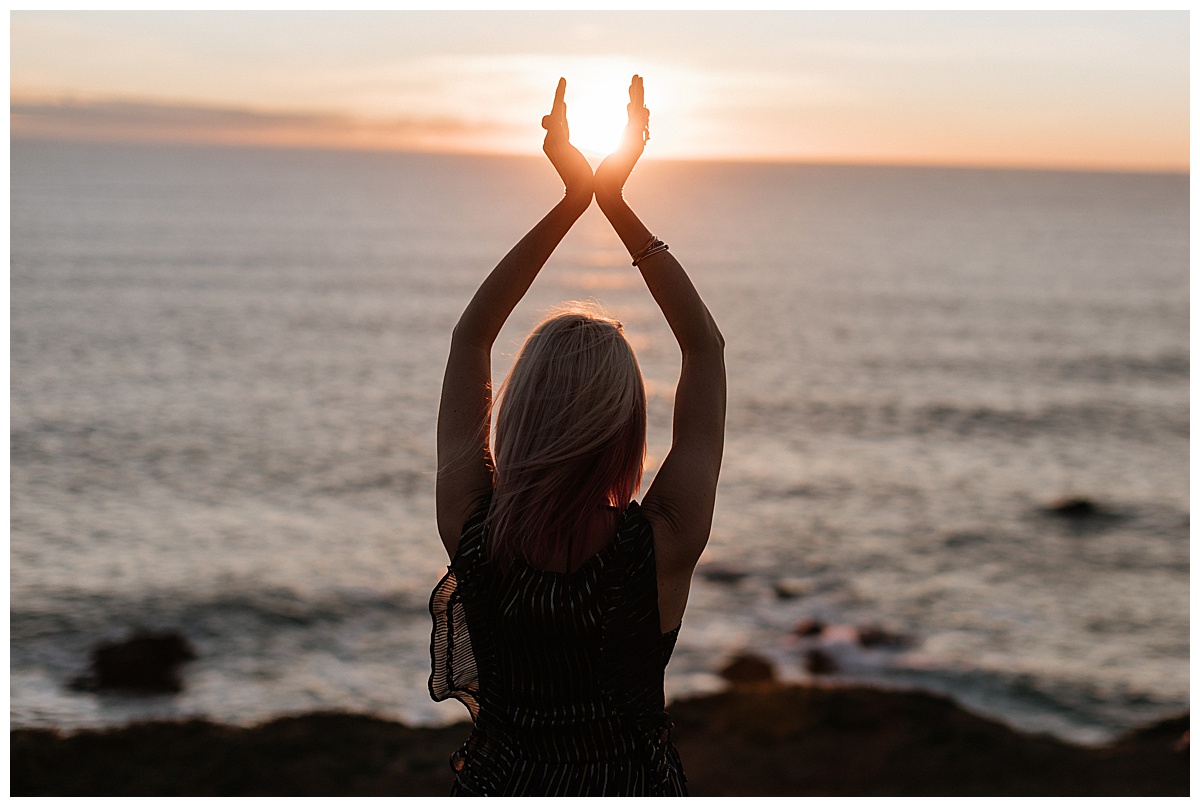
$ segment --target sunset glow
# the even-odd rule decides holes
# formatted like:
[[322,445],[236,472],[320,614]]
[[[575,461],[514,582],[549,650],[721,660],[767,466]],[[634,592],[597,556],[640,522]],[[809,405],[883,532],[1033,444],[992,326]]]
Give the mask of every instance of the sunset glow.
[[[11,14],[11,124],[13,137],[216,143],[488,153],[535,154],[558,77],[568,79],[567,105],[573,140],[594,162],[615,144],[625,120],[626,88],[633,72],[645,76],[653,142],[646,159],[664,158],[905,163],[1160,170],[1189,169],[1188,13],[907,12],[17,12]],[[650,52],[638,43],[651,34],[656,44]]]
[[628,98],[620,84],[613,80],[615,76],[634,73],[622,65],[619,69],[603,70],[572,71],[572,77],[568,79],[568,117],[572,140],[583,152],[604,155],[614,150],[619,140],[626,117],[626,105]]

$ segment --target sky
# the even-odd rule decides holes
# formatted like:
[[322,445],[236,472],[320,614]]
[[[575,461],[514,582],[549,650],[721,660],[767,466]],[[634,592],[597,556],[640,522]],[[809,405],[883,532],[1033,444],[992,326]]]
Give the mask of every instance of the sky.
[[588,155],[605,153],[619,137],[631,74],[644,76],[652,139],[646,158],[758,160],[1168,171],[1189,170],[1189,23],[1187,11],[1144,12],[814,11],[425,12],[175,11],[71,12],[13,11],[10,16],[11,137],[87,139],[536,154],[558,76],[565,76],[572,138]]

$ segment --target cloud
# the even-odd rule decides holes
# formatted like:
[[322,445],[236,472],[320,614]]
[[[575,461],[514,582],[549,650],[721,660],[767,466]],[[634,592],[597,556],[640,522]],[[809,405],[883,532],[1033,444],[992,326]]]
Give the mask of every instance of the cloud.
[[59,101],[13,101],[10,107],[12,137],[16,139],[101,140],[111,141],[208,143],[430,150],[492,150],[499,141],[512,134],[504,124],[488,121],[473,121],[453,116],[401,116],[370,118],[320,111],[277,111],[238,107],[170,103],[136,100],[104,100],[84,101],[68,99]]

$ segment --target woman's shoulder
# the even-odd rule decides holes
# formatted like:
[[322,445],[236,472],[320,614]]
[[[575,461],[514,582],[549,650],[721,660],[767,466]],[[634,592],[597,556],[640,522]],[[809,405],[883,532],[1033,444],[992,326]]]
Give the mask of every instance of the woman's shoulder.
[[673,566],[672,550],[669,533],[652,509],[646,507],[644,499],[642,503],[633,500],[624,512],[618,534],[618,541],[626,546],[637,566],[652,566],[659,571],[670,570]]
[[486,534],[486,529],[492,497],[490,491],[477,502],[463,525],[454,558],[454,564],[459,565],[466,559],[472,558],[482,550]]
[[670,508],[665,508],[660,500],[647,495],[637,507],[634,516],[635,521],[645,524],[644,529],[650,533],[659,572],[673,573],[686,571],[689,575],[695,564],[694,553],[678,532],[678,519],[674,518]]
[[634,540],[638,538],[653,538],[654,529],[653,524],[649,521],[643,508],[636,500],[631,500],[621,514],[617,534],[617,542]]
[[492,491],[489,490],[478,498],[472,509],[463,527],[464,534],[469,529],[474,529],[480,524],[486,521],[489,514],[492,500]]

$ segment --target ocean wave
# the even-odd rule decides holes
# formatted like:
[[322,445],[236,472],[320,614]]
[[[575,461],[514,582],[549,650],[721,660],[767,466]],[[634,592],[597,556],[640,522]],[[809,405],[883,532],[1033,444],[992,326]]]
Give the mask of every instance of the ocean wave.
[[785,429],[819,434],[836,433],[859,437],[934,436],[957,439],[986,438],[1027,439],[1042,437],[1085,437],[1092,441],[1100,434],[1136,440],[1172,438],[1187,439],[1190,435],[1190,417],[1186,407],[1152,406],[1118,402],[1053,403],[1034,408],[1005,407],[974,403],[936,402],[908,406],[895,400],[878,402],[815,400],[804,401],[752,398],[731,404],[731,422],[754,429]]
[[19,594],[13,596],[10,608],[10,645],[15,651],[26,642],[53,640],[73,643],[115,639],[136,628],[173,629],[193,637],[235,633],[253,635],[284,627],[308,628],[323,627],[365,618],[404,620],[423,616],[428,605],[423,595],[412,592],[380,592],[357,589],[330,590],[306,594],[291,588],[241,589],[205,593],[171,590],[144,593],[137,597],[72,591],[39,591],[35,602],[24,603]]
[[1122,382],[1137,383],[1187,380],[1190,376],[1190,357],[1187,352],[1169,351],[1152,356],[1110,356],[1106,355],[1092,356],[1076,359],[1064,359],[1054,362],[1043,361],[1041,365],[1052,371],[1057,377],[1073,381],[1082,380],[1103,383],[1118,383]]
[[1190,376],[1190,356],[1186,350],[1168,350],[1146,355],[1100,353],[1067,355],[1028,347],[1018,348],[1008,344],[1005,355],[978,356],[936,355],[886,353],[877,357],[865,357],[861,359],[863,366],[874,372],[900,377],[916,374],[950,375],[959,380],[985,381],[1000,378],[1032,384],[1049,382],[1057,385],[1080,383],[1103,385],[1169,385],[1187,381]]
[[1127,687],[1103,687],[1093,683],[1059,679],[1052,675],[962,667],[924,668],[906,665],[902,656],[879,675],[862,678],[873,683],[904,686],[947,695],[982,714],[1002,715],[1004,722],[1026,731],[1044,732],[1086,744],[1099,744],[1110,741],[1132,727],[1187,711],[1190,703],[1186,698],[1172,698]]

